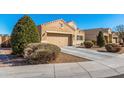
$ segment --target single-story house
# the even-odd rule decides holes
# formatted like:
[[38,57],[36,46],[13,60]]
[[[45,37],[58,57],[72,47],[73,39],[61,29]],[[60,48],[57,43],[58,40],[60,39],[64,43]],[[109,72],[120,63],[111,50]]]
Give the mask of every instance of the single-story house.
[[80,31],[77,27],[77,26],[73,21],[67,22],[66,22],[62,19],[58,19],[60,20],[55,20],[50,22],[39,25],[38,24],[38,29],[41,35],[41,42],[51,43],[57,45],[61,47],[66,46],[70,46],[80,44],[84,42],[85,40],[85,35],[84,31]]
[[99,32],[102,31],[105,39],[106,44],[107,43],[119,43],[119,39],[117,34],[114,32],[113,33],[111,28],[96,28],[94,29],[90,29],[84,30],[85,32],[85,40],[93,40],[97,41],[97,37]]

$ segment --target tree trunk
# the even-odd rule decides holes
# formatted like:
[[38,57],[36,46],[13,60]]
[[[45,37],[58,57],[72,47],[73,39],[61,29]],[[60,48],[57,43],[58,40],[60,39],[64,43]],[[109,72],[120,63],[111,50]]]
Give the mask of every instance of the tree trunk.
[[122,38],[123,42],[123,47],[124,45],[124,38]]

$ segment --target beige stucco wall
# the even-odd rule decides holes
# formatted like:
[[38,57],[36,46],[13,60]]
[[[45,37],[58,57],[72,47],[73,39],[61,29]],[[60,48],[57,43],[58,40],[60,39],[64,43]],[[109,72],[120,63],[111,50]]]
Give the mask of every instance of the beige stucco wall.
[[[67,25],[63,20],[58,20],[60,21],[55,21],[42,25],[41,26],[42,31],[53,31],[64,32],[68,32],[69,34],[73,34],[74,33],[74,29],[68,26]],[[63,25],[63,27],[60,26]]]
[[85,31],[85,40],[95,40],[96,42],[96,36],[98,35],[97,31]]
[[101,30],[103,29],[98,30],[94,29],[95,30],[89,30],[85,31],[85,40],[93,40],[97,41],[97,37],[99,33],[99,31],[102,31],[104,36],[106,36],[108,39],[109,42],[111,38],[108,37],[112,34],[112,33],[111,29],[109,29],[105,31],[103,30],[105,29]]

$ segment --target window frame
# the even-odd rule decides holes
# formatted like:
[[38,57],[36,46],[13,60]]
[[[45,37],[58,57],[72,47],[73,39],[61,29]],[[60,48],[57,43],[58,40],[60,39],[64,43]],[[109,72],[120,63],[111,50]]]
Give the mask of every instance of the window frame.
[[77,35],[77,38],[75,39],[79,40],[83,40],[83,36],[81,35]]

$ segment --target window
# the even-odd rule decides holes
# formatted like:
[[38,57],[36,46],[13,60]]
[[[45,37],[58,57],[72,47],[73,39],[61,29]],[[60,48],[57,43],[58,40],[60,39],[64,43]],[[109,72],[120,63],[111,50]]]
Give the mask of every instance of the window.
[[83,40],[83,36],[77,35],[77,40]]
[[60,27],[64,27],[64,25],[62,24],[60,24]]

